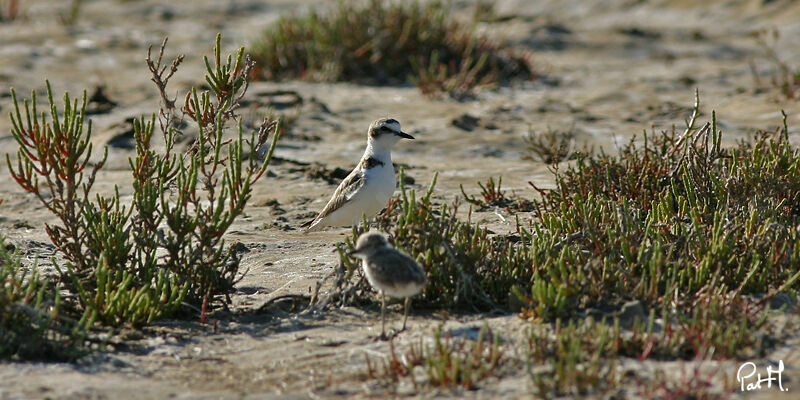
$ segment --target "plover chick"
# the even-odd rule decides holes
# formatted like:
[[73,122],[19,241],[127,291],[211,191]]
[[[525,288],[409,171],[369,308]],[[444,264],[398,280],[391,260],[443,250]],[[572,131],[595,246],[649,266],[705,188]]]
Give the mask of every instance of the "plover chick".
[[342,181],[327,204],[315,219],[301,225],[307,232],[330,226],[338,226],[357,225],[364,216],[371,218],[385,207],[389,198],[393,195],[396,185],[396,179],[391,157],[391,147],[402,138],[414,139],[414,137],[402,131],[398,121],[388,118],[381,118],[369,125],[367,147],[360,161],[350,174]]
[[380,232],[370,231],[359,236],[354,250],[348,254],[362,258],[362,266],[368,281],[381,294],[381,308],[382,330],[381,337],[385,339],[385,299],[386,295],[399,298],[405,298],[403,328],[405,330],[411,296],[418,294],[424,287],[426,280],[425,271],[415,260],[405,253],[391,246],[388,241],[386,236]]

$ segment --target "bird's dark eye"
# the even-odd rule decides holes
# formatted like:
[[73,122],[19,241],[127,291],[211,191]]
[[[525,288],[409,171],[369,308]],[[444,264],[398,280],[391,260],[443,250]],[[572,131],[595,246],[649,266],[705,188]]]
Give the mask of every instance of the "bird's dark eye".
[[386,132],[391,132],[389,133],[394,132],[391,129],[386,126],[382,126],[380,129],[381,131]]

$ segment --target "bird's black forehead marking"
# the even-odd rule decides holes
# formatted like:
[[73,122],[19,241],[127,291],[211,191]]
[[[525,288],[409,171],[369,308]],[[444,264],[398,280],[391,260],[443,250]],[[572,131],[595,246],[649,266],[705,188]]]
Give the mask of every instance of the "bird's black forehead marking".
[[399,122],[397,120],[389,118],[390,119],[382,119],[375,122],[371,127],[369,134],[369,136],[374,138],[380,135],[384,134],[395,133],[395,130],[386,125],[395,124],[399,125]]

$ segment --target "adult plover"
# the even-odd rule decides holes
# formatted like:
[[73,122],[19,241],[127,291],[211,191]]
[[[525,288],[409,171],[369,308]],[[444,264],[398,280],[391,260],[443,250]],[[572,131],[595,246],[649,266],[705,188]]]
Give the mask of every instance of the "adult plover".
[[369,128],[367,146],[363,156],[355,168],[340,184],[327,204],[315,219],[301,225],[308,232],[328,226],[336,226],[357,225],[364,216],[371,218],[385,207],[389,198],[393,195],[396,185],[395,174],[391,158],[391,147],[402,138],[414,139],[414,137],[402,131],[399,122],[393,119],[381,118],[372,123]]
[[406,323],[411,296],[418,294],[424,287],[426,280],[425,270],[415,260],[405,253],[393,247],[389,244],[386,236],[380,232],[370,231],[359,236],[354,250],[348,254],[361,258],[364,271],[369,283],[381,293],[381,310],[382,328],[381,337],[385,338],[385,295],[400,298],[405,298],[403,327],[404,331],[406,327]]

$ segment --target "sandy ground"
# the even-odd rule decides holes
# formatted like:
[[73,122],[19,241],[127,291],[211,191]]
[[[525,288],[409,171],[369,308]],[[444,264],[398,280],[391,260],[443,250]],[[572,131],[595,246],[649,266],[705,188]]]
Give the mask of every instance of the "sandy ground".
[[[502,175],[504,188],[523,196],[534,196],[526,182],[549,186],[553,179],[544,164],[525,159],[524,136],[530,132],[573,129],[578,141],[611,150],[646,128],[665,129],[686,117],[698,87],[706,119],[714,108],[729,144],[758,128],[778,127],[781,109],[787,110],[792,140],[800,130],[799,103],[781,99],[775,91],[763,87],[772,68],[750,33],[763,27],[781,29],[781,56],[792,65],[800,65],[800,41],[788,39],[800,35],[800,4],[788,1],[710,1],[699,7],[692,1],[607,1],[589,5],[577,0],[558,1],[498,1],[495,10],[506,22],[481,26],[488,34],[507,38],[514,45],[531,51],[544,79],[514,87],[482,92],[475,102],[425,99],[414,87],[382,87],[294,82],[253,84],[249,93],[253,115],[277,104],[269,92],[281,89],[296,91],[304,102],[298,107],[278,111],[299,116],[289,136],[281,142],[275,156],[288,160],[269,167],[276,174],[258,182],[250,207],[227,236],[248,246],[242,268],[250,270],[233,295],[233,313],[221,316],[218,331],[194,322],[161,322],[140,335],[131,332],[129,349],[95,355],[75,364],[0,363],[0,399],[37,398],[62,399],[249,398],[386,397],[388,390],[365,379],[365,356],[377,360],[388,352],[388,343],[374,340],[379,331],[379,308],[348,308],[315,315],[253,311],[278,295],[307,293],[338,261],[333,249],[348,231],[337,228],[303,236],[295,227],[323,207],[335,185],[309,177],[308,161],[349,170],[363,151],[365,131],[370,121],[382,116],[396,117],[417,140],[396,145],[393,161],[405,165],[417,188],[423,188],[437,170],[440,174],[436,195],[439,201],[452,201],[461,184],[476,194],[477,182]],[[110,113],[93,116],[95,144],[108,144],[124,127],[125,118],[155,111],[158,98],[143,62],[147,47],[169,36],[168,55],[186,54],[186,60],[171,89],[178,93],[202,82],[202,55],[210,53],[216,32],[222,32],[227,51],[252,43],[264,27],[281,13],[305,10],[305,1],[196,0],[181,6],[157,1],[87,1],[75,27],[66,27],[58,21],[68,2],[53,0],[24,1],[24,18],[0,24],[0,115],[10,112],[9,86],[24,94],[43,90],[46,77],[58,93],[68,89],[73,95],[103,84],[109,97],[119,103]],[[53,252],[42,226],[50,217],[33,197],[20,192],[3,162],[0,169],[0,232],[22,248],[25,257],[46,267]],[[525,322],[515,316],[455,315],[445,321],[438,312],[421,311],[409,318],[410,329],[397,339],[400,344],[428,340],[438,324],[455,336],[472,336],[485,320],[510,348],[523,349]],[[491,379],[474,392],[427,389],[419,394],[401,384],[400,395],[487,398],[530,398],[531,384],[524,367],[509,366],[502,379]],[[796,314],[775,316],[794,337],[764,359],[785,361],[790,391],[763,390],[752,394],[758,398],[800,397],[800,360]],[[126,162],[132,151],[112,147],[108,167],[99,175],[97,189],[104,192],[129,179]],[[735,375],[739,362],[706,362],[703,367],[720,370],[719,387],[739,397]],[[624,367],[643,377],[693,367],[692,363],[632,364]],[[473,218],[497,232],[513,230],[513,220],[503,211],[480,213]],[[0,118],[0,150],[15,152],[7,116]],[[473,130],[465,130],[452,124],[466,113],[479,120]],[[464,17],[470,14],[470,2],[456,1],[454,6]],[[399,325],[400,308],[395,304],[392,324]],[[120,186],[123,200],[130,199],[130,188]],[[619,394],[636,398],[636,387]]]

